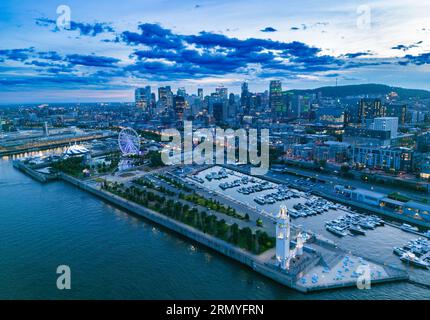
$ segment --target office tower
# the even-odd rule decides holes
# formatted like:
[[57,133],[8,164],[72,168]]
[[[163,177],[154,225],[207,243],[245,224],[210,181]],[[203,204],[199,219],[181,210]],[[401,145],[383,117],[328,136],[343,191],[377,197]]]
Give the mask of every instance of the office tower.
[[391,139],[395,138],[397,137],[398,125],[398,118],[396,117],[378,117],[380,118],[375,118],[373,124],[373,129],[375,130],[386,131],[390,131],[390,135]]
[[241,91],[241,107],[244,111],[245,116],[246,115],[249,114],[250,108],[250,94],[248,88],[248,84],[249,83],[245,82],[242,84]]
[[396,117],[399,119],[398,123],[402,125],[403,125],[406,123],[407,111],[407,105],[400,105],[390,104],[386,106],[386,115],[384,116],[391,117]]
[[173,94],[170,86],[166,86],[164,87],[160,87],[158,90],[158,98],[163,108],[169,108],[173,107]]
[[135,104],[136,108],[142,109],[144,111],[148,111],[151,103],[151,90],[150,86],[147,86],[143,88],[139,88],[135,89]]
[[377,117],[385,117],[386,115],[385,109],[382,104],[380,99],[361,99],[359,103],[357,121],[359,124],[363,125],[365,124],[367,119],[373,119]]
[[237,111],[237,107],[235,95],[232,93],[230,93],[228,103],[228,116],[232,118],[236,117]]
[[177,96],[185,97],[186,95],[186,89],[183,87],[181,87],[177,89]]
[[228,115],[227,108],[227,104],[223,102],[217,102],[213,103],[213,115],[215,119],[216,124],[220,125],[221,124],[225,123],[225,122],[227,119]]
[[187,104],[184,96],[180,96],[176,95],[175,97],[174,95],[173,102],[174,106],[173,108],[176,116],[176,120],[181,121],[183,120],[184,113],[187,106]]
[[231,105],[235,104],[236,100],[235,102],[235,97],[234,93],[230,93],[229,96],[229,100],[228,98],[229,104],[230,105]]
[[220,100],[224,101],[228,99],[228,89],[222,86],[216,88],[216,94],[219,96]]
[[291,101],[291,114],[296,118],[300,118],[305,111],[307,110],[306,103],[306,102],[303,96],[301,95],[293,95],[290,97]]
[[269,98],[269,104],[271,111],[274,116],[282,116],[283,113],[285,113],[283,99],[282,85],[280,81],[276,80],[274,80],[270,82]]
[[198,88],[197,93],[198,96],[201,101],[204,99],[204,95],[203,88]]

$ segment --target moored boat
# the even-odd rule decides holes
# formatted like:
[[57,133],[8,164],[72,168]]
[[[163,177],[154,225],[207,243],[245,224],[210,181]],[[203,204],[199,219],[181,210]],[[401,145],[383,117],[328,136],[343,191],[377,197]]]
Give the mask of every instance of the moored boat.
[[356,225],[350,225],[349,227],[349,231],[354,234],[361,235],[365,235],[366,233],[360,226]]
[[418,232],[419,230],[418,228],[405,223],[400,227],[403,231],[410,232]]
[[400,257],[401,261],[411,264],[418,267],[427,269],[430,268],[430,264],[416,257],[413,253],[407,252]]
[[327,225],[326,228],[328,231],[338,236],[342,237],[347,235],[347,233],[345,231],[338,227],[331,225]]

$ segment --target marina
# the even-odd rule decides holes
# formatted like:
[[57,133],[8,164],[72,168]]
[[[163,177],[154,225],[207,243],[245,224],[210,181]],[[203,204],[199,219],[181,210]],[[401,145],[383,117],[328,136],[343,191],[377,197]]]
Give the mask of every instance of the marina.
[[[354,252],[373,259],[382,260],[386,264],[404,268],[404,264],[392,254],[394,246],[401,246],[401,241],[409,241],[414,233],[422,236],[430,231],[413,233],[402,230],[399,225],[385,220],[378,216],[364,212],[357,212],[342,204],[292,188],[285,187],[281,184],[277,184],[271,181],[276,187],[270,190],[261,191],[251,195],[246,195],[237,191],[238,187],[233,187],[223,192],[218,183],[206,181],[201,187],[214,195],[248,206],[263,216],[270,218],[276,216],[279,205],[285,205],[288,209],[293,222],[293,226],[316,233],[348,251]],[[274,203],[258,203],[255,199],[259,198],[263,199],[274,192],[273,190],[287,190],[297,196]],[[308,214],[306,204],[316,203],[328,209],[321,214]],[[192,181],[193,177],[198,178],[212,171],[217,171],[220,167],[215,166],[184,177],[187,181]],[[234,176],[230,175],[223,183],[229,183],[234,180],[240,179],[248,175],[235,171]],[[419,268],[412,268],[407,270],[414,276],[426,271]],[[327,229],[327,223],[333,222],[339,227]],[[262,179],[254,177],[257,182]]]
[[385,225],[382,219],[378,217],[374,216],[366,216],[358,214],[351,213],[347,213],[347,214],[337,218],[337,219],[326,222],[326,229],[336,235],[341,236],[345,236],[349,233],[346,232],[349,231],[351,235],[366,235],[366,230],[373,230],[378,227]]
[[393,247],[393,253],[398,256],[399,256],[401,261],[402,261],[408,265],[413,265],[425,269],[430,269],[430,240],[423,238],[419,238],[410,240],[407,244],[402,247]]

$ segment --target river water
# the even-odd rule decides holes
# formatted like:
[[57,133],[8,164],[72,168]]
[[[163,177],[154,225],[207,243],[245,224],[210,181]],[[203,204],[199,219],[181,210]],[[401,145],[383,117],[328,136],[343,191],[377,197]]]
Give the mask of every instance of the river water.
[[[373,286],[370,290],[346,289],[304,295],[284,287],[223,256],[147,221],[130,215],[64,182],[55,182],[42,185],[12,167],[11,160],[3,158],[0,162],[0,299],[430,299],[430,290],[404,282]],[[71,269],[71,290],[58,290],[56,286],[57,275],[56,270],[59,265],[68,265]],[[428,281],[430,274],[426,271],[419,271],[415,276]],[[385,255],[385,246],[380,242],[382,249]]]

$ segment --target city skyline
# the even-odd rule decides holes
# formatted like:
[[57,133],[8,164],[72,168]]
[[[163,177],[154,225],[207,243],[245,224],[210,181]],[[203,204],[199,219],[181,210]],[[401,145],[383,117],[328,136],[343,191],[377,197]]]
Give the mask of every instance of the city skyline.
[[0,101],[9,103],[133,101],[134,88],[148,86],[157,87],[169,85],[174,88],[184,87],[191,93],[201,87],[208,91],[220,85],[228,87],[230,92],[239,94],[242,81],[248,81],[252,92],[262,92],[268,89],[269,80],[281,80],[285,89],[305,89],[337,84],[342,85],[369,83],[379,83],[410,88],[429,89],[426,78],[430,56],[426,51],[430,48],[425,38],[428,33],[425,14],[428,4],[405,5],[398,1],[379,1],[368,5],[351,2],[330,1],[327,5],[313,5],[309,2],[290,2],[280,10],[280,5],[270,1],[263,4],[251,1],[243,2],[208,1],[188,2],[132,1],[120,8],[112,3],[106,5],[74,1],[67,4],[70,11],[70,25],[63,28],[65,9],[60,7],[57,14],[58,3],[50,1],[38,4],[7,1],[1,4],[1,30],[3,41],[0,47]]

